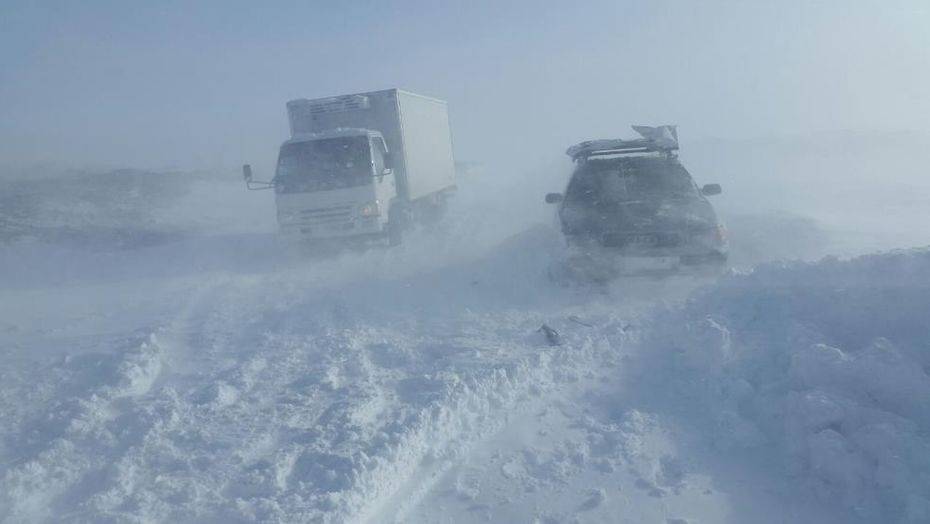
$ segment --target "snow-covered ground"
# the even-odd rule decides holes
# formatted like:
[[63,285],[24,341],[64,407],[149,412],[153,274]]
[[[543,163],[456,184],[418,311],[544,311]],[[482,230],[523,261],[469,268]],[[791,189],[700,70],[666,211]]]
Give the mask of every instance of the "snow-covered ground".
[[[162,189],[110,193],[105,205],[66,197],[52,215],[20,201],[0,255],[0,518],[5,521],[318,522],[920,522],[930,520],[930,330],[930,252],[912,251],[751,267],[767,252],[788,258],[816,257],[839,238],[806,218],[788,214],[743,216],[732,230],[738,271],[719,280],[624,280],[607,287],[559,287],[545,277],[562,246],[540,197],[559,177],[533,183],[476,175],[465,177],[448,222],[418,233],[403,247],[317,256],[283,244],[275,237],[270,194],[244,192],[236,179],[196,175]],[[556,345],[539,329],[544,323],[559,332]]]

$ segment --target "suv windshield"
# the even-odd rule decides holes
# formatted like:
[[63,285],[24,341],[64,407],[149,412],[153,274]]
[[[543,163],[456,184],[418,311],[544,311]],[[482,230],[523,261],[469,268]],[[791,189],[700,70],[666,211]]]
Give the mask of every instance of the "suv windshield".
[[281,148],[275,177],[276,191],[281,193],[308,192],[353,187],[370,183],[372,175],[371,166],[371,154],[367,135],[316,140],[287,144]]
[[671,198],[689,198],[698,196],[697,190],[689,174],[681,164],[673,160],[643,157],[625,159],[621,162],[601,161],[590,161],[575,174],[568,188],[566,197],[569,202],[585,205],[615,204],[635,201]]

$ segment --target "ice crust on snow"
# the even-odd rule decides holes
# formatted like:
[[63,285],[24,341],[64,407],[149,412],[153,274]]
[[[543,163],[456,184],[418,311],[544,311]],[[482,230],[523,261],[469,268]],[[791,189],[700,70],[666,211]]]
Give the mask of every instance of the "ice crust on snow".
[[654,319],[637,374],[639,385],[661,394],[665,407],[688,425],[699,429],[722,450],[749,451],[816,498],[830,504],[838,502],[852,517],[872,521],[926,522],[930,517],[930,322],[930,250],[914,250],[864,256],[846,262],[829,258],[817,263],[765,265],[746,275],[732,275],[693,297],[684,308],[662,311]]

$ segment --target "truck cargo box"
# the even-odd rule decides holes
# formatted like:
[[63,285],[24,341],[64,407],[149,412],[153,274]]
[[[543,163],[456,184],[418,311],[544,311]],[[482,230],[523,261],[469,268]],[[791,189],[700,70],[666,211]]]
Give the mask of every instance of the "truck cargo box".
[[320,99],[297,99],[286,103],[292,137],[349,128],[369,129],[381,133],[393,158],[393,168],[396,178],[398,195],[410,201],[455,188],[454,163],[447,106],[444,101],[396,89],[391,89]]

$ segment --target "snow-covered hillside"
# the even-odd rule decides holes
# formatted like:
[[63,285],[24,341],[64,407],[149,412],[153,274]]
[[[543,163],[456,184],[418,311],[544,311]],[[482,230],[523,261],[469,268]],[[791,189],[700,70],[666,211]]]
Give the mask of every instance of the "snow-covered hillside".
[[[910,251],[819,262],[765,265],[713,280],[622,280],[609,287],[559,287],[547,280],[547,268],[562,246],[541,202],[515,205],[511,196],[522,181],[466,179],[449,220],[437,229],[420,231],[403,247],[318,257],[282,244],[274,237],[267,194],[246,194],[235,179],[193,180],[181,194],[166,199],[144,223],[173,235],[129,247],[20,236],[0,247],[0,421],[0,517],[3,521],[322,522],[771,522],[926,521],[930,516],[930,413],[928,409],[930,350],[930,252]],[[782,219],[770,229],[787,238],[808,222]],[[543,323],[559,332],[556,340],[539,331]]]

